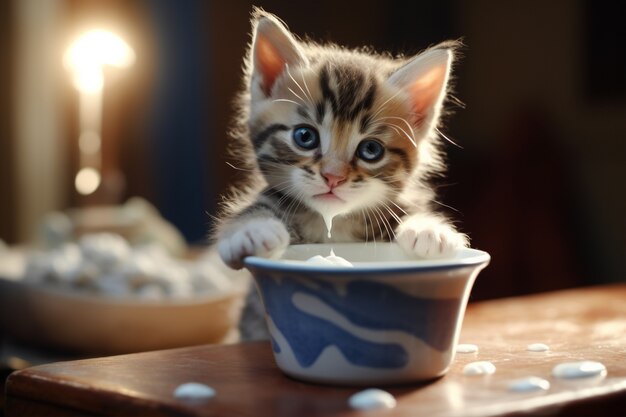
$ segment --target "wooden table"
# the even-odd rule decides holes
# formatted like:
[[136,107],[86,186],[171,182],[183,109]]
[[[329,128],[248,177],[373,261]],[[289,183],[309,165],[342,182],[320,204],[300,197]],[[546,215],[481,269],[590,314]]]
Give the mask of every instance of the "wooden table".
[[[295,381],[283,375],[274,365],[270,347],[268,343],[247,343],[235,345],[205,346],[58,363],[30,368],[12,374],[7,383],[7,416],[107,415],[202,416],[389,416],[496,416],[524,414],[578,416],[626,416],[626,285],[614,285],[483,302],[469,305],[460,341],[480,345],[479,353],[458,354],[448,374],[433,383],[385,388],[397,397],[399,405],[393,410],[381,412],[360,412],[349,409],[347,399],[362,388],[322,386]],[[568,381],[558,380],[550,376],[553,365],[571,360],[591,360],[603,362],[609,371],[605,378]],[[218,390],[215,398],[194,403],[176,400],[172,394],[177,385],[190,381],[205,383]],[[542,377],[551,381],[551,388],[546,393],[513,393],[506,388],[511,380],[532,375]],[[497,372],[491,376],[464,376],[462,370],[464,365],[474,360],[490,360],[497,366]],[[529,352],[526,345],[536,342],[548,344],[552,350],[546,352]]]

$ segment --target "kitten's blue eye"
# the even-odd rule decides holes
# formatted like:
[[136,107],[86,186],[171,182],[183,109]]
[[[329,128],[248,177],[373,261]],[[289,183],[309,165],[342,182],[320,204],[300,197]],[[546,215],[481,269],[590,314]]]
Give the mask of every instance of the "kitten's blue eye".
[[376,140],[370,139],[365,139],[359,143],[356,153],[358,157],[368,162],[373,162],[377,161],[381,159],[384,153],[384,147],[381,143]]
[[308,126],[299,126],[294,129],[293,134],[293,139],[296,144],[301,148],[308,150],[314,149],[319,146],[319,135],[316,129],[312,127]]

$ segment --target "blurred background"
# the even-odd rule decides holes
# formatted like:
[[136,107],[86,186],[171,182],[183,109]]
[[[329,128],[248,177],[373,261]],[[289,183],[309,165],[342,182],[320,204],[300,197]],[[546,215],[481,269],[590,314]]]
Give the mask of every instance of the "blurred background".
[[[410,55],[445,39],[462,39],[465,45],[455,69],[455,94],[466,106],[452,105],[443,132],[461,146],[446,145],[450,167],[448,177],[438,183],[442,208],[458,221],[460,228],[471,236],[473,246],[491,252],[493,262],[479,277],[471,298],[476,300],[618,281],[626,278],[626,59],[624,9],[622,2],[557,0],[549,1],[384,1],[360,0],[301,2],[263,0],[253,3],[281,17],[296,35],[353,47],[371,45],[377,50]],[[193,244],[204,244],[221,194],[238,178],[225,157],[232,99],[240,87],[241,64],[249,38],[251,2],[242,1],[104,0],[4,0],[0,4],[0,238],[9,244],[32,243],[47,212],[100,204],[119,204],[136,195],[146,199]],[[100,75],[99,101],[89,104],[94,91],[75,89],[77,69],[63,60],[65,52],[80,35],[98,27],[112,32],[128,46],[133,54],[99,62],[94,74]],[[78,179],[77,174],[92,164],[96,167]]]

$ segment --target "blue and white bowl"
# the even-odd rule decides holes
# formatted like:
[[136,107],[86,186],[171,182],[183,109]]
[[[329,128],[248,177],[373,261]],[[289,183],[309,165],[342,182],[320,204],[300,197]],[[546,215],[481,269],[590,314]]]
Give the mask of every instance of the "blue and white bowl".
[[[453,258],[430,260],[411,259],[394,243],[347,243],[341,244],[291,245],[280,260],[273,260],[256,257],[247,257],[244,264],[252,272],[263,301],[277,366],[292,377],[315,382],[356,385],[405,383],[431,379],[444,375],[452,361],[470,291],[479,272],[490,262],[489,253],[473,249],[460,249]],[[351,261],[355,267],[321,266],[304,262],[315,255],[327,256],[332,250],[339,256]]]

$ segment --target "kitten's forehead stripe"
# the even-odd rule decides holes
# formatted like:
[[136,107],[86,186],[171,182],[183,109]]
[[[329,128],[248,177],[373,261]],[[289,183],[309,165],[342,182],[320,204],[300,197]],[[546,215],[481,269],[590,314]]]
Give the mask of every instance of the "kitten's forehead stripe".
[[337,100],[334,93],[330,87],[330,78],[329,73],[328,66],[324,66],[321,70],[320,75],[320,87],[322,91],[322,96],[324,100],[330,102],[332,111],[336,113],[337,107]]
[[[358,118],[361,113],[368,111],[372,108],[377,90],[376,79],[372,76],[366,75],[362,70],[355,66],[343,65],[337,66],[332,68],[332,80],[329,65],[325,65],[320,72],[320,86],[324,101],[330,102],[334,117],[340,120],[353,122]],[[318,110],[318,117],[321,112]]]
[[337,103],[337,108],[335,111],[335,117],[348,121],[353,119],[353,114],[354,104],[357,98],[357,96],[364,83],[364,76],[353,68],[341,66],[342,67],[335,68],[334,75],[336,83],[337,93],[338,98]]
[[370,76],[369,82],[369,86],[363,98],[360,102],[355,103],[350,113],[349,121],[350,120],[354,121],[362,113],[371,110],[374,100],[377,88],[374,78]]
[[319,101],[316,105],[316,120],[318,124],[321,124],[324,118],[324,117],[326,110],[325,101]]
[[361,117],[359,131],[361,134],[365,134],[369,129],[371,125],[371,115],[369,114],[365,114]]
[[297,113],[303,118],[310,122],[313,122],[313,118],[310,115],[306,107],[299,105],[297,108]]
[[258,151],[266,141],[270,138],[276,133],[280,131],[286,131],[290,129],[290,128],[283,124],[272,124],[267,127],[260,132],[253,136],[252,140],[254,148]]

